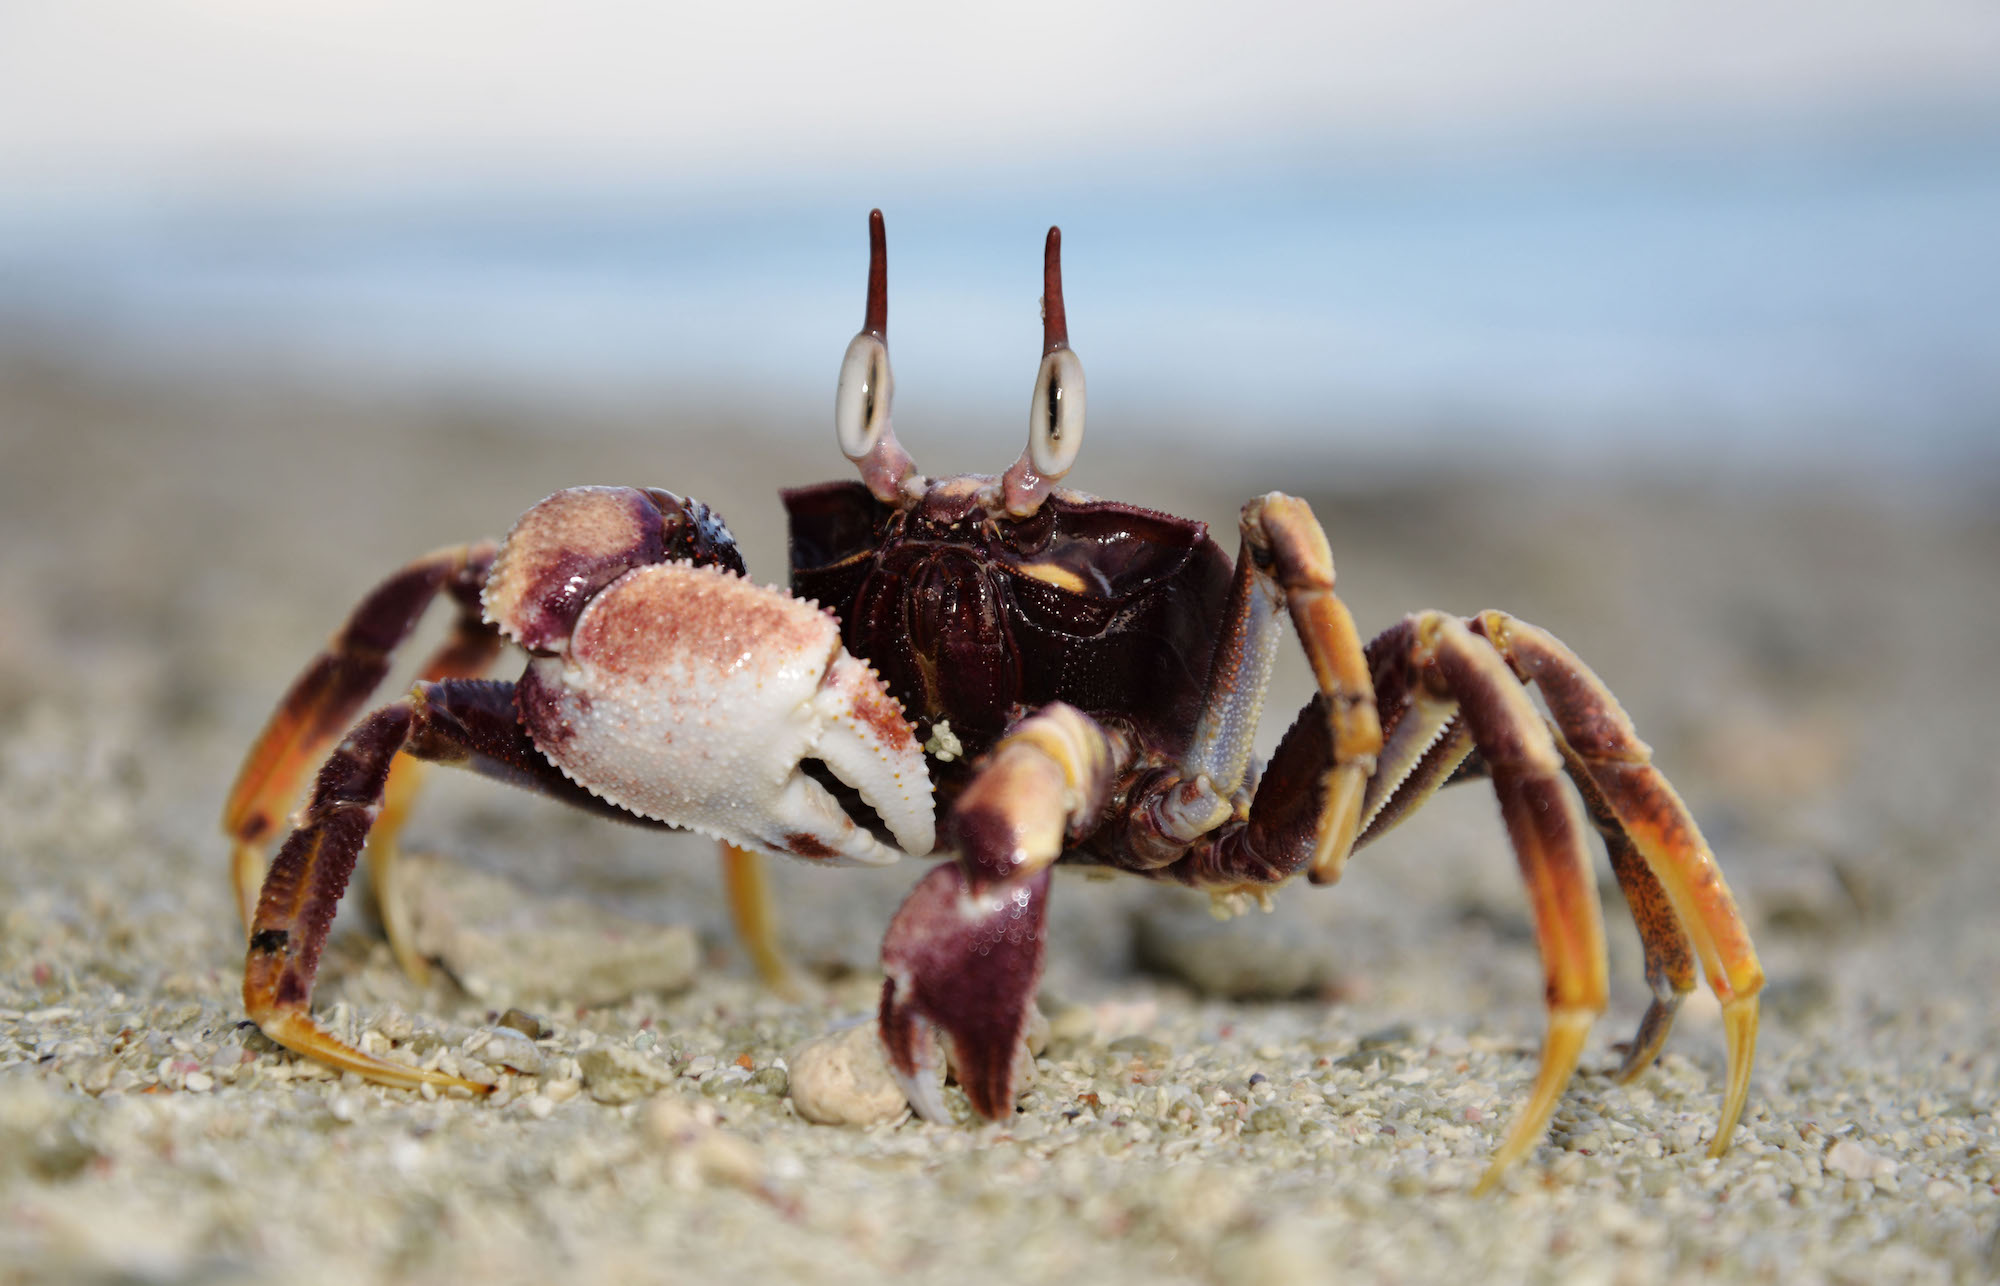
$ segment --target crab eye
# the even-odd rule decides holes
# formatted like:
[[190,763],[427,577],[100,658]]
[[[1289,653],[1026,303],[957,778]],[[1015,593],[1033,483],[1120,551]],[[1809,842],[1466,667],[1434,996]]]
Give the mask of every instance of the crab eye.
[[1085,381],[1081,363],[1073,351],[1061,347],[1045,355],[1038,371],[1030,414],[1030,454],[1035,471],[1047,479],[1059,479],[1072,467],[1080,450],[1084,424]]
[[851,460],[859,462],[874,448],[889,422],[893,383],[886,344],[875,335],[863,330],[854,337],[844,356],[836,392],[835,421],[839,449]]

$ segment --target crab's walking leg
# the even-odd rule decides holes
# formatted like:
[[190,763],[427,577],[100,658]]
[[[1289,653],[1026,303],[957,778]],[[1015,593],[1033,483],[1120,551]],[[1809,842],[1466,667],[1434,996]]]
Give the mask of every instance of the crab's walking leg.
[[1021,721],[993,747],[959,797],[947,822],[946,840],[959,859],[936,867],[917,884],[891,921],[882,950],[885,979],[879,1023],[893,1071],[915,1110],[928,1121],[950,1120],[939,1090],[934,1028],[948,1040],[960,1081],[975,1110],[992,1120],[1008,1115],[1013,1105],[1018,1053],[1043,963],[1049,869],[1070,840],[1092,828],[1103,814],[1114,782],[1131,757],[1125,740],[1072,707],[1058,702]]
[[1654,1061],[1669,1034],[1680,1005],[1695,983],[1695,962],[1688,935],[1658,877],[1652,871],[1590,775],[1586,764],[1558,730],[1557,742],[1570,777],[1584,800],[1586,809],[1604,841],[1609,859],[1641,939],[1645,974],[1652,998],[1614,1079],[1629,1082]]
[[[1313,669],[1320,695],[1312,707],[1330,731],[1317,798],[1310,872],[1315,883],[1337,880],[1360,826],[1364,793],[1383,743],[1369,668],[1350,613],[1334,592],[1333,558],[1323,531],[1306,502],[1275,491],[1247,503],[1241,513],[1238,565],[1211,667],[1203,712],[1183,764],[1190,787],[1175,793],[1156,824],[1169,837],[1185,843],[1210,832],[1230,817],[1229,799],[1243,784],[1280,635],[1279,611],[1287,611]],[[1204,780],[1213,788],[1204,796],[1197,789]]]
[[762,853],[720,841],[723,877],[734,927],[763,983],[782,995],[793,996],[798,990],[796,979],[778,939],[776,911]]
[[1538,1076],[1528,1102],[1496,1152],[1480,1187],[1486,1188],[1542,1138],[1560,1095],[1572,1076],[1590,1026],[1607,1001],[1606,954],[1591,864],[1584,842],[1583,819],[1561,780],[1562,762],[1548,729],[1498,654],[1457,619],[1440,613],[1426,613],[1413,620],[1415,671],[1456,700],[1493,783],[1504,820],[1527,883],[1546,973],[1549,1026]]
[[282,846],[264,881],[251,924],[245,970],[244,1001],[249,1015],[272,1040],[322,1062],[392,1086],[413,1087],[424,1083],[482,1088],[457,1078],[407,1067],[354,1049],[321,1027],[309,1013],[313,981],[334,914],[362,847],[383,808],[385,788],[398,755],[465,766],[589,810],[645,824],[575,785],[541,755],[522,731],[515,714],[512,683],[461,680],[417,685],[410,695],[365,717],[325,761],[298,826]]
[[1711,1148],[1711,1156],[1726,1151],[1746,1100],[1758,1025],[1758,994],[1765,980],[1752,943],[1714,857],[1681,799],[1651,762],[1651,753],[1610,691],[1568,648],[1547,632],[1499,612],[1482,613],[1473,624],[1525,679],[1533,681],[1542,693],[1561,736],[1574,753],[1602,805],[1645,862],[1692,942],[1713,991],[1722,1003],[1728,1050],[1729,1070],[1720,1127]]
[[[425,609],[440,592],[449,593],[460,609],[453,633],[423,668],[428,679],[471,677],[489,665],[499,646],[498,636],[480,620],[479,594],[496,549],[489,541],[437,551],[404,567],[370,591],[328,643],[295,680],[245,758],[224,808],[223,828],[233,841],[232,877],[247,931],[265,872],[265,845],[297,798],[306,772],[319,762],[387,672],[393,652],[415,628]],[[417,784],[414,773],[404,770],[392,785],[384,824],[389,831],[399,824]],[[394,942],[398,917],[385,910],[384,918]]]
[[[1387,733],[1377,776],[1369,784],[1359,847],[1374,841],[1417,809],[1444,785],[1487,775],[1483,761],[1468,758],[1473,745],[1456,703],[1430,694],[1407,673],[1412,625],[1407,621],[1378,636],[1368,647]],[[1694,985],[1693,959],[1688,938],[1665,892],[1604,799],[1581,759],[1557,730],[1555,739],[1565,767],[1601,837],[1643,943],[1646,975],[1653,998],[1616,1076],[1628,1081],[1653,1060],[1667,1036],[1682,998]]]
[[[1569,776],[1583,798],[1589,817],[1605,842],[1609,859],[1641,938],[1647,981],[1653,997],[1614,1078],[1628,1082],[1653,1061],[1670,1031],[1680,1003],[1695,983],[1694,961],[1688,937],[1663,889],[1590,777],[1582,760],[1556,730],[1555,741]],[[1483,761],[1468,758],[1473,743],[1454,702],[1437,702],[1423,695],[1420,687],[1413,692],[1405,716],[1393,725],[1377,779],[1371,783],[1360,847],[1372,842],[1414,811],[1442,786],[1487,776]],[[1406,689],[1393,676],[1378,676],[1378,686],[1400,696]],[[1400,637],[1400,626],[1379,638],[1376,644]]]

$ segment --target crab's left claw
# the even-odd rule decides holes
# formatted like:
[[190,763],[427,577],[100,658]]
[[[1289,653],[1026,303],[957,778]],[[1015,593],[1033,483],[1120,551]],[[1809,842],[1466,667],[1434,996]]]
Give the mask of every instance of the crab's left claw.
[[1051,871],[1044,869],[1011,881],[992,882],[975,891],[957,862],[937,866],[914,888],[890,924],[882,951],[886,979],[880,1009],[880,1028],[893,1073],[918,1114],[934,1123],[950,1121],[942,1096],[936,1031],[950,1044],[951,1063],[975,1111],[990,1119],[1002,1119],[1012,1111],[1028,1009],[1033,1002],[1043,965],[1045,916]]

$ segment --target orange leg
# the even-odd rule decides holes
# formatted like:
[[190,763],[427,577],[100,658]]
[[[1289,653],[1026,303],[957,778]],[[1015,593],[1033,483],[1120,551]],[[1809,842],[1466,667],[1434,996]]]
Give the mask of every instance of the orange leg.
[[[1636,851],[1658,887],[1658,898],[1645,891],[1633,908],[1643,929],[1667,907],[1689,939],[1723,1010],[1729,1069],[1720,1126],[1710,1151],[1716,1157],[1726,1151],[1746,1101],[1758,1027],[1758,994],[1765,980],[1749,935],[1715,858],[1678,794],[1651,762],[1651,753],[1610,691],[1566,646],[1542,629],[1489,610],[1473,623],[1525,680],[1534,682],[1542,693],[1564,743],[1589,783],[1586,793]],[[1654,940],[1648,937],[1649,970],[1653,962]],[[1670,935],[1656,928],[1653,936],[1663,940]]]
[[1211,667],[1202,713],[1181,769],[1191,787],[1207,782],[1207,792],[1178,789],[1173,802],[1158,812],[1160,831],[1182,847],[1160,852],[1167,861],[1232,818],[1230,800],[1244,782],[1280,635],[1279,611],[1287,612],[1313,670],[1320,697],[1308,709],[1326,723],[1329,736],[1319,780],[1312,789],[1317,809],[1308,871],[1315,884],[1336,881],[1358,833],[1362,799],[1382,744],[1369,668],[1350,613],[1334,591],[1334,566],[1325,533],[1305,501],[1274,491],[1243,506],[1237,567]]
[[336,911],[361,850],[384,807],[385,790],[399,756],[462,765],[584,809],[644,825],[660,825],[618,810],[569,780],[538,751],[516,719],[512,683],[458,680],[418,684],[406,698],[375,711],[357,724],[322,766],[298,826],[284,842],[263,884],[251,926],[245,964],[244,1001],[249,1015],[272,1040],[327,1064],[392,1086],[413,1087],[423,1084],[480,1088],[457,1078],[415,1069],[352,1048],[319,1025],[309,1012],[318,963]]
[[1408,622],[1411,646],[1408,658],[1417,681],[1434,694],[1455,701],[1489,775],[1527,886],[1545,970],[1549,1024],[1538,1076],[1527,1103],[1495,1154],[1480,1187],[1489,1188],[1503,1171],[1541,1141],[1560,1096],[1573,1075],[1587,1033],[1606,1002],[1608,987],[1603,933],[1582,816],[1562,783],[1562,762],[1550,732],[1498,654],[1455,617],[1428,612]]
[[[425,609],[439,593],[449,593],[460,609],[452,635],[424,666],[421,677],[432,680],[475,676],[489,665],[500,647],[497,635],[480,619],[479,595],[496,548],[489,542],[440,550],[405,567],[374,588],[353,610],[341,628],[295,680],[245,758],[224,809],[223,830],[233,840],[232,877],[246,932],[254,916],[266,868],[265,847],[299,795],[305,777],[325,756],[387,672],[394,649],[413,632]],[[420,773],[416,765],[399,766],[387,790],[389,799],[371,863],[380,899],[393,887],[394,835],[414,795]],[[423,965],[408,948],[403,915],[385,904],[382,917],[403,967],[420,977]]]
[[779,943],[776,913],[762,854],[722,841],[720,845],[723,875],[733,924],[762,982],[787,998],[798,995],[798,981]]

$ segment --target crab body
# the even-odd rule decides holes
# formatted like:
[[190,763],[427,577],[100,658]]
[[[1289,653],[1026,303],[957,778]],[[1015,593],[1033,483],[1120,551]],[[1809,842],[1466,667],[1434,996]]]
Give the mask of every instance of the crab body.
[[[464,766],[601,814],[720,838],[739,930],[767,977],[782,972],[758,855],[873,865],[942,850],[887,926],[880,1035],[892,1069],[919,1115],[943,1122],[945,1051],[974,1110],[997,1119],[1012,1110],[1027,1018],[1041,973],[1051,872],[1058,863],[1089,863],[1186,885],[1240,910],[1301,873],[1318,885],[1337,880],[1351,851],[1389,830],[1447,783],[1488,780],[1528,886],[1547,978],[1548,1033],[1531,1099],[1496,1152],[1488,1181],[1540,1140],[1607,993],[1605,951],[1585,828],[1598,830],[1639,930],[1653,999],[1620,1072],[1628,1078],[1649,1066],[1699,968],[1723,1003],[1730,1071],[1715,1152],[1726,1147],[1747,1095],[1762,971],[1712,853],[1607,687],[1551,634],[1501,613],[1411,615],[1364,644],[1335,590],[1331,550],[1308,505],[1276,491],[1245,504],[1233,560],[1200,523],[1059,488],[1082,442],[1084,382],[1068,340],[1056,230],[1045,246],[1043,340],[1025,451],[1001,476],[922,477],[890,427],[885,238],[875,212],[864,324],[844,356],[835,405],[836,439],[862,478],[789,490],[791,591],[751,582],[729,528],[701,502],[656,489],[584,486],[555,493],[523,515],[503,543],[456,546],[419,559],[376,587],[299,677],[248,754],[224,813],[247,938],[245,1005],[265,1033],[296,1051],[388,1084],[476,1086],[352,1048],[311,1018],[311,989],[334,909],[366,843],[383,924],[405,970],[423,975],[396,892],[394,838],[425,762]],[[1307,656],[1317,690],[1262,765],[1251,757],[1272,666],[1287,625]],[[408,695],[351,723],[429,602],[455,601],[458,623]],[[323,761],[305,806],[268,868],[264,850],[312,763]],[[527,654],[516,682],[481,677],[508,644]]]
[[905,510],[881,503],[858,483],[831,483],[784,493],[791,525],[792,589],[835,614],[848,650],[867,658],[900,703],[920,742],[957,742],[932,768],[943,808],[956,798],[978,757],[1024,716],[1054,702],[1065,702],[1167,756],[1185,751],[1196,722],[1231,579],[1231,562],[1200,523],[1058,489],[1028,518],[1016,518],[981,501],[994,479],[958,478],[931,484],[919,504]]

